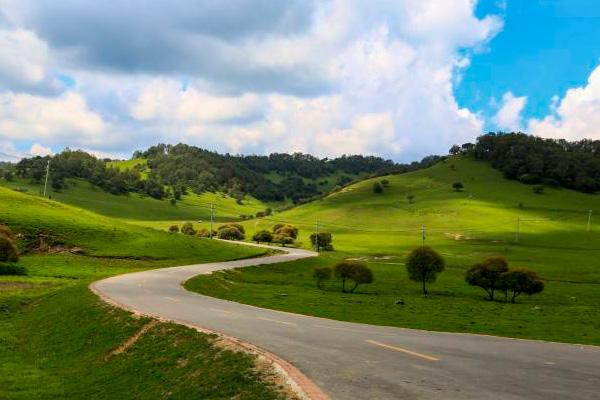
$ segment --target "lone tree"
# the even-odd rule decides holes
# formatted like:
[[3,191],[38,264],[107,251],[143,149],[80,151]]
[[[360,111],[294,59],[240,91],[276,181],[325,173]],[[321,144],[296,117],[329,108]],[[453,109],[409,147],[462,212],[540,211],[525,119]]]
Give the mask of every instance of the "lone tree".
[[358,266],[356,265],[365,266],[365,264],[360,262],[352,261],[341,261],[334,266],[334,272],[336,277],[342,281],[342,292],[346,292],[346,284],[347,280],[352,280],[353,269],[354,269]]
[[262,242],[271,243],[273,240],[273,234],[270,232],[266,230],[262,230],[257,232],[253,235],[252,239],[258,243]]
[[190,222],[185,222],[181,228],[181,233],[188,235],[194,235],[196,234],[196,230],[194,228],[192,223]]
[[406,264],[407,271],[410,279],[413,281],[422,283],[422,290],[425,297],[428,293],[427,290],[426,283],[431,283],[435,281],[438,274],[444,270],[445,264],[444,260],[439,253],[427,246],[415,248],[409,255]]
[[377,194],[379,194],[383,193],[384,189],[381,183],[379,182],[375,182],[373,185],[373,192]]
[[503,257],[491,257],[474,266],[467,271],[465,275],[465,280],[469,285],[479,287],[483,289],[487,292],[490,301],[493,301],[497,290],[502,290],[502,284],[501,279],[502,275],[508,271],[508,261]]
[[332,234],[327,232],[320,232],[317,239],[317,234],[314,233],[310,235],[310,240],[313,248],[317,246],[317,252],[321,249],[328,251],[333,251],[332,240]]
[[171,225],[169,228],[169,232],[174,233],[178,233],[179,231],[179,226],[177,225]]
[[332,275],[332,269],[328,267],[323,267],[319,268],[316,268],[313,273],[313,277],[316,281],[318,289],[322,289],[322,283],[325,281],[330,279]]
[[230,240],[243,240],[244,238],[244,233],[242,232],[234,226],[227,226],[225,227],[220,227],[218,231],[218,237],[219,239]]
[[279,235],[294,238],[292,239],[297,239],[298,233],[298,228],[292,225],[288,224],[276,224],[273,228],[273,232],[275,235]]
[[462,148],[455,144],[449,150],[449,154],[454,155],[460,153],[461,149]]
[[506,295],[505,299],[507,300],[508,296],[508,292],[511,292],[511,302],[515,303],[518,296],[523,293],[530,295],[542,292],[544,289],[544,283],[535,271],[524,269],[517,269],[519,270],[514,270],[503,273],[500,280],[500,285],[503,291],[504,290]]
[[360,284],[371,284],[374,280],[374,276],[372,270],[365,265],[366,264],[358,263],[351,268],[349,278],[351,280],[354,282],[354,286],[350,289],[350,293],[353,293]]
[[464,186],[462,182],[454,182],[452,186],[454,190],[454,191],[458,192],[463,190],[464,188]]

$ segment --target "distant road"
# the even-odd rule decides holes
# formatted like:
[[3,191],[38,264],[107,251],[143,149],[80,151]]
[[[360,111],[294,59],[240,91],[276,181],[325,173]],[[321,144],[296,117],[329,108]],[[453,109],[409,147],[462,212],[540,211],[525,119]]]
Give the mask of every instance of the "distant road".
[[190,325],[204,327],[251,343],[275,354],[293,364],[333,399],[540,399],[600,399],[600,347],[572,345],[467,334],[443,333],[342,322],[263,309],[188,292],[180,284],[194,276],[219,270],[289,261],[315,255],[310,251],[289,248],[289,253],[261,258],[160,269],[112,277],[95,283],[94,289],[109,299],[129,309]]

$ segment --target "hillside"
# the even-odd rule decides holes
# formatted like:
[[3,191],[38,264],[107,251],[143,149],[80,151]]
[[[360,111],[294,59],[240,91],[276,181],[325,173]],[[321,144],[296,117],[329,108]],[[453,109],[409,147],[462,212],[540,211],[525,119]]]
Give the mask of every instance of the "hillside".
[[[487,162],[464,156],[455,156],[430,168],[401,175],[393,175],[366,180],[349,186],[325,198],[261,220],[245,223],[250,237],[255,230],[270,229],[277,222],[292,223],[300,228],[299,242],[307,248],[318,219],[319,230],[333,233],[334,252],[324,252],[319,259],[283,265],[246,269],[240,274],[196,278],[189,286],[203,293],[256,305],[332,318],[369,323],[450,331],[475,332],[583,343],[600,343],[600,327],[596,321],[600,320],[600,271],[597,267],[600,254],[600,226],[595,215],[587,232],[588,212],[600,213],[600,196],[570,190],[546,187],[541,195],[534,193],[533,186],[506,179]],[[539,295],[521,298],[518,305],[488,302],[483,299],[483,291],[464,284],[464,273],[471,266],[489,256],[505,256],[512,267],[535,269],[546,282],[546,290]],[[349,295],[340,293],[334,280],[325,291],[317,290],[312,279],[313,267],[332,264],[345,258],[365,260],[375,273],[375,283],[364,286],[363,295]],[[422,244],[422,227],[425,227],[425,242],[441,253],[446,261],[446,269],[431,287],[433,294],[427,299],[422,298],[417,285],[407,279],[404,264],[407,252]],[[374,193],[373,184],[384,180],[390,182],[381,194]],[[451,185],[462,181],[465,190],[456,192]],[[407,307],[393,306],[400,297]],[[213,283],[210,279],[218,279],[225,289]],[[285,298],[278,297],[277,293],[287,293]],[[412,203],[406,198],[414,195]]]

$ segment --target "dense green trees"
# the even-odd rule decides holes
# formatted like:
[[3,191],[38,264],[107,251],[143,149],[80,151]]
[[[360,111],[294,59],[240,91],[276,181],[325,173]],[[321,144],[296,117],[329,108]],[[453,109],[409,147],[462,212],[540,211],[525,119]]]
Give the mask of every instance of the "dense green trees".
[[422,284],[422,291],[425,296],[428,294],[427,290],[426,283],[430,283],[435,281],[438,274],[444,270],[445,264],[444,259],[433,249],[427,246],[415,248],[407,257],[406,267],[410,281],[411,280]]
[[328,232],[319,232],[318,235],[314,233],[310,235],[310,239],[313,249],[315,246],[317,251],[323,250],[328,251],[333,251],[332,239],[333,240],[332,234]]
[[511,270],[503,274],[501,278],[501,286],[505,293],[505,302],[508,298],[508,293],[511,293],[511,302],[515,303],[518,296],[523,293],[530,295],[542,292],[544,288],[544,283],[536,272],[534,271],[523,269],[518,269],[516,270]]

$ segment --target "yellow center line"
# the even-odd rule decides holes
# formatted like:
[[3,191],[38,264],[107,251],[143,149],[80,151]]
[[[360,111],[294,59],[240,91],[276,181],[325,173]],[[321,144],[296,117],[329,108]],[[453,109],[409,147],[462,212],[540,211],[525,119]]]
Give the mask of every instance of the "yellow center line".
[[439,361],[439,359],[428,355],[416,352],[399,347],[386,344],[382,343],[372,340],[367,340],[368,343],[374,345],[389,349],[407,354],[420,358],[430,361]]
[[277,323],[292,326],[297,326],[295,323],[283,321],[278,320],[274,319],[267,318],[261,317],[258,318],[258,319],[266,321],[274,322]]

